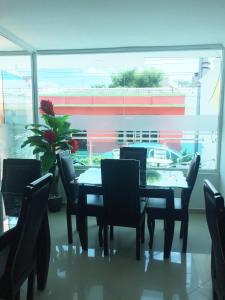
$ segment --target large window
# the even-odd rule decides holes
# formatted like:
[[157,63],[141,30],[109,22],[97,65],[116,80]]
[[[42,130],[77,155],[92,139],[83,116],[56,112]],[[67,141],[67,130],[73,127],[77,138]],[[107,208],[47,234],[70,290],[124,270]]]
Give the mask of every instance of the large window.
[[33,122],[32,92],[31,85],[31,65],[30,56],[0,56],[0,141],[0,153],[1,159],[11,157],[28,157],[32,155],[31,149],[21,149],[22,142],[24,141],[26,134],[25,125]]
[[49,99],[54,103],[58,114],[70,114],[73,127],[79,129],[80,133],[76,136],[80,145],[80,149],[75,155],[76,159],[86,164],[93,165],[98,165],[101,158],[112,157],[117,159],[120,146],[145,146],[148,150],[148,167],[186,167],[197,150],[201,155],[201,167],[205,169],[216,169],[217,165],[221,72],[222,51],[218,50],[205,50],[191,51],[185,51],[117,53],[60,55],[38,55],[38,73],[39,99]]

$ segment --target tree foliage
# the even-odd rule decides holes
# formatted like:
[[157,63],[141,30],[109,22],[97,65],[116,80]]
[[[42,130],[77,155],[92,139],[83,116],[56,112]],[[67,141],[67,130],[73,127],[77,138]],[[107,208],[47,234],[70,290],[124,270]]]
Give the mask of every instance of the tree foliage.
[[130,69],[132,70],[128,70],[124,71],[112,76],[112,83],[108,86],[113,88],[118,87],[131,87],[135,88],[154,87],[160,87],[163,79],[163,73],[155,69],[147,69],[142,71],[138,71],[134,69]]

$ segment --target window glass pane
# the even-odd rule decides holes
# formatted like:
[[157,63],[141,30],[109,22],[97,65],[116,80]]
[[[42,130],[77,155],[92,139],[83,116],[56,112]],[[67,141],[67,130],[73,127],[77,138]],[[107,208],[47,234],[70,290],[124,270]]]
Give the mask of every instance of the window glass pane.
[[73,127],[79,129],[80,133],[76,136],[80,146],[79,150],[75,155],[76,159],[86,164],[93,165],[99,165],[100,159],[106,157],[118,158],[120,146],[143,146],[148,148],[148,167],[186,167],[196,151],[200,152],[202,159],[201,168],[215,169],[217,164],[217,157],[221,75],[222,52],[217,50],[180,51],[123,53],[61,55],[39,56],[38,61],[39,99],[47,99],[53,102],[57,114],[70,114]]
[[31,78],[30,56],[1,56],[0,61],[0,132],[1,137],[0,150],[1,159],[11,157],[11,158],[18,157],[30,157],[32,154],[31,149],[21,149],[21,146],[26,136],[25,125],[33,121],[32,101]]

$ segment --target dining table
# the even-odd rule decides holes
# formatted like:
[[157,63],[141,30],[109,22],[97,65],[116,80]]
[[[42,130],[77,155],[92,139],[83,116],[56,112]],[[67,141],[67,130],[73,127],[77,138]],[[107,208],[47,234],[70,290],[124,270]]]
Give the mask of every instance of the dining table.
[[[140,198],[146,197],[150,197],[153,189],[164,189],[162,188],[183,189],[188,188],[188,184],[186,178],[181,170],[168,170],[148,169],[144,171],[140,171],[140,181],[139,188]],[[82,173],[80,175],[77,179],[77,182],[79,186],[78,203],[78,207],[80,207],[80,211],[85,208],[86,200],[86,196],[89,194],[97,195],[101,196],[103,194],[101,174],[101,168],[92,167],[94,168],[89,168]],[[87,216],[80,214],[78,209],[78,220],[79,226],[83,229],[79,231],[79,235],[81,244],[83,250],[87,250],[88,246]]]

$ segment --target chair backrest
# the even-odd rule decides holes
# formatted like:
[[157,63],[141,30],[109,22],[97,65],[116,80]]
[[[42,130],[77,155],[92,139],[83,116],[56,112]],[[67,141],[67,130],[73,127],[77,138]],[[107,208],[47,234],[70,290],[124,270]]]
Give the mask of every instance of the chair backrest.
[[31,270],[34,264],[36,258],[37,250],[37,242],[41,226],[45,215],[46,215],[52,174],[49,173],[32,182],[25,187],[24,196],[22,203],[21,211],[18,220],[16,227],[16,238],[13,246],[10,251],[6,267],[10,270],[11,274],[11,278],[14,285],[23,282]]
[[78,188],[76,181],[76,176],[74,167],[73,162],[73,158],[72,158],[70,150],[64,150],[66,151],[62,151],[57,154],[57,162],[62,182],[66,195],[68,201],[72,202],[75,201]]
[[204,180],[203,186],[205,199],[206,217],[208,227],[212,242],[212,263],[211,267],[212,275],[213,286],[215,289],[219,300],[220,299],[225,299],[225,233],[224,229],[225,223],[225,217],[224,200],[222,196],[208,180]]
[[195,184],[197,177],[199,169],[200,163],[200,157],[199,153],[195,153],[194,157],[191,162],[189,166],[186,178],[189,188],[184,189],[183,188],[181,192],[182,206],[183,208],[187,208],[189,205],[191,194]]
[[186,179],[188,183],[189,186],[193,189],[193,188],[195,184],[199,169],[200,163],[200,154],[196,152],[193,159],[192,160],[189,166]]
[[116,159],[105,159],[101,161],[101,173],[102,177],[103,197],[103,201],[104,205],[105,215],[109,224],[129,226],[129,224],[135,223],[138,219],[140,215],[139,183],[139,161],[135,160],[127,159],[114,160]]
[[121,147],[120,150],[120,159],[134,159],[140,161],[140,169],[143,171],[147,170],[146,169],[147,153],[147,149],[143,147]]
[[34,159],[16,159],[18,158],[12,159],[3,159],[3,166],[2,181],[1,190],[5,207],[5,211],[6,215],[11,216],[18,216],[21,208],[21,203],[25,186],[29,183],[33,181],[41,176],[41,161]]

